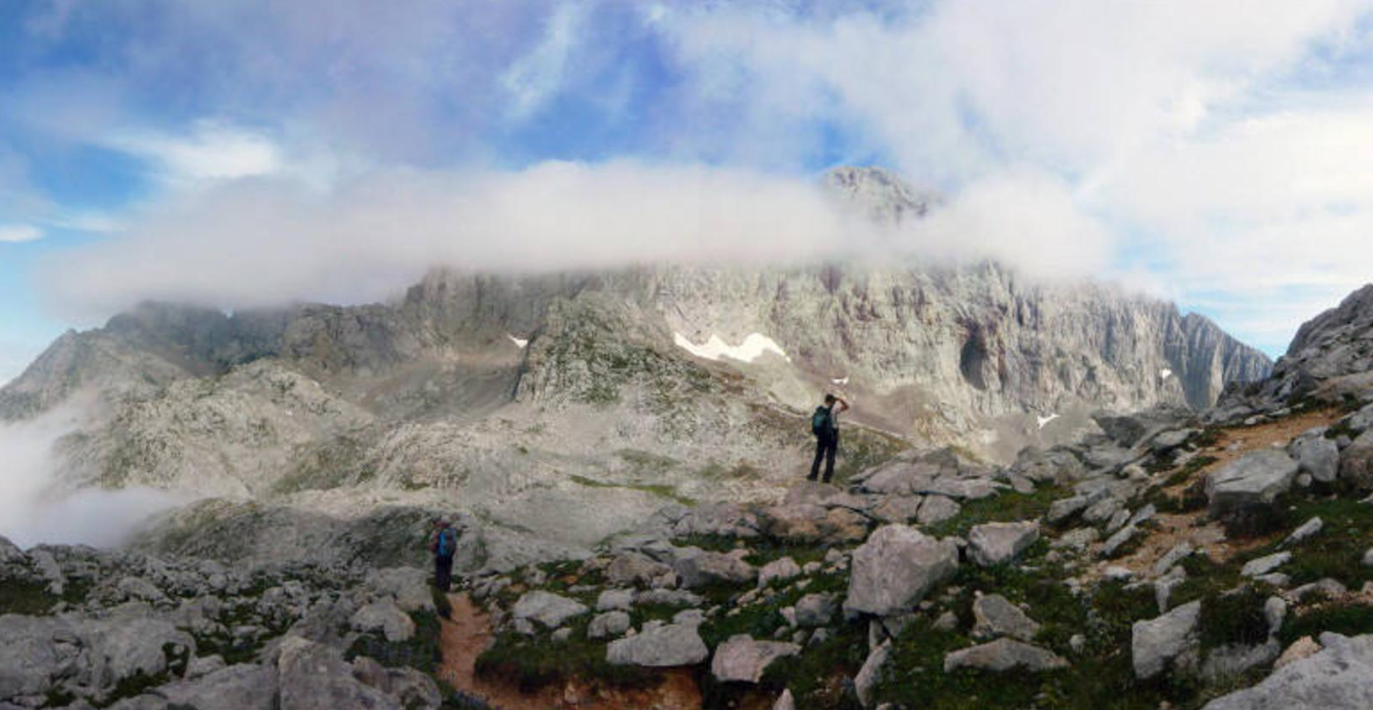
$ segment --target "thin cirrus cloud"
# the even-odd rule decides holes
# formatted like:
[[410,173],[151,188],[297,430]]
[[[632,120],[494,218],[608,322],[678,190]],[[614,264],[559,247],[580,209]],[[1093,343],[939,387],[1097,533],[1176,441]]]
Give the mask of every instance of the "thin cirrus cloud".
[[0,243],[19,243],[40,240],[44,235],[43,230],[35,226],[26,224],[0,224]]

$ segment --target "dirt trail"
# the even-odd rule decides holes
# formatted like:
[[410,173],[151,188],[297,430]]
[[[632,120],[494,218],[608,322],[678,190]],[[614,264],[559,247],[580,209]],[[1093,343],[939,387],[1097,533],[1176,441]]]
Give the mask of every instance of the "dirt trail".
[[442,619],[441,647],[443,657],[438,676],[455,689],[484,698],[494,709],[505,710],[624,710],[629,708],[648,710],[698,710],[703,706],[700,690],[690,672],[683,670],[665,671],[660,685],[640,690],[623,690],[595,687],[579,680],[573,680],[561,686],[551,686],[534,693],[524,693],[509,679],[489,680],[478,677],[475,672],[476,661],[493,635],[490,619],[465,594],[449,596],[452,607],[451,619]]
[[[1222,527],[1218,523],[1206,521],[1206,510],[1191,513],[1177,514],[1161,514],[1154,517],[1159,529],[1145,539],[1138,549],[1122,559],[1102,562],[1098,567],[1123,566],[1139,574],[1147,573],[1158,559],[1184,540],[1199,548],[1205,548],[1214,561],[1224,562],[1241,552],[1267,543],[1269,538],[1228,539]],[[1285,446],[1295,437],[1315,427],[1333,424],[1343,415],[1339,410],[1327,409],[1303,413],[1274,422],[1248,427],[1223,430],[1214,444],[1201,450],[1198,455],[1212,457],[1215,461],[1197,470],[1186,481],[1165,490],[1169,495],[1178,496],[1196,481],[1222,466],[1250,452],[1270,447],[1276,444]]]

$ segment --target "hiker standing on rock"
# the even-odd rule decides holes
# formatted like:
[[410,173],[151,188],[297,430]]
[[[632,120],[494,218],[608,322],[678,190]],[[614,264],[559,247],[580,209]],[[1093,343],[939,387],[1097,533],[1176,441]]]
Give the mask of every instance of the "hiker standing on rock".
[[832,394],[826,394],[824,400],[825,404],[817,408],[812,417],[812,431],[816,438],[816,453],[808,480],[813,481],[817,480],[822,459],[826,462],[823,483],[830,483],[833,476],[835,460],[839,440],[838,417],[840,413],[848,410],[849,406],[845,400]]
[[434,522],[435,530],[430,537],[429,548],[434,555],[435,565],[435,586],[441,591],[446,593],[450,590],[454,555],[456,551],[457,539],[457,533],[448,521],[437,518]]

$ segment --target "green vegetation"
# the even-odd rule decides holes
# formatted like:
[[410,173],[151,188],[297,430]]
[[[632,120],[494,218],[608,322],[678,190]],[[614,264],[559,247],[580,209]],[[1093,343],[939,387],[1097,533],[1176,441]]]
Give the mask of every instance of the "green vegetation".
[[688,497],[678,494],[674,486],[655,484],[623,483],[611,483],[599,481],[575,474],[569,477],[574,482],[585,487],[608,489],[633,490],[648,493],[654,496],[689,506],[695,505],[695,501]]
[[1373,606],[1362,604],[1328,604],[1288,619],[1279,634],[1280,642],[1285,646],[1304,636],[1318,637],[1322,632],[1332,632],[1350,636],[1373,633]]
[[47,614],[60,599],[49,592],[46,582],[8,579],[0,583],[0,615],[9,614],[38,615]]
[[479,656],[476,662],[476,673],[483,677],[506,680],[513,679],[524,693],[574,678],[599,681],[622,687],[643,687],[657,683],[660,677],[656,672],[635,667],[612,665],[606,659],[606,643],[586,638],[590,615],[584,615],[568,623],[572,633],[566,641],[556,641],[544,634],[528,637],[512,632],[497,635],[493,645]]
[[926,532],[937,537],[964,536],[976,525],[991,522],[1011,522],[1040,519],[1054,501],[1067,495],[1067,491],[1056,485],[1042,485],[1029,494],[1008,491],[978,500],[964,502],[958,515],[948,520],[929,527]]
[[1245,587],[1235,592],[1204,597],[1202,601],[1200,628],[1202,648],[1209,649],[1232,644],[1252,645],[1264,643],[1268,636],[1268,625],[1264,612],[1264,604],[1268,595],[1253,587]]
[[401,642],[392,642],[377,634],[364,634],[357,639],[345,654],[345,659],[350,661],[359,656],[367,656],[390,668],[410,667],[434,676],[441,661],[441,623],[435,613],[420,611],[410,615],[415,624],[415,632],[411,639]]

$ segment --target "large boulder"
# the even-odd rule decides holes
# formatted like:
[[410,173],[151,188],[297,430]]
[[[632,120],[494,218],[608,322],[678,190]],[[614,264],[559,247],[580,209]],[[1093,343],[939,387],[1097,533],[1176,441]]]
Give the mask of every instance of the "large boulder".
[[1319,708],[1323,710],[1365,710],[1373,707],[1373,634],[1346,639],[1327,634],[1322,639],[1331,641],[1323,651],[1285,664],[1256,686],[1221,697],[1207,704],[1203,710],[1285,710],[1297,708]]
[[974,622],[973,632],[975,637],[986,638],[1009,637],[1023,641],[1031,641],[1039,631],[1040,625],[1031,619],[1019,608],[1000,595],[989,594],[978,597],[973,603]]
[[339,708],[363,708],[383,710],[401,710],[401,704],[380,690],[362,683],[354,677],[353,670],[338,650],[297,637],[288,637],[281,643],[277,666],[280,688],[280,710],[335,710]]
[[863,707],[871,707],[873,703],[872,695],[883,670],[890,658],[892,650],[891,640],[887,640],[872,650],[861,667],[854,681],[856,694]]
[[512,610],[513,618],[534,621],[549,629],[558,628],[569,619],[589,612],[589,608],[580,602],[545,591],[535,590],[526,593],[517,601]]
[[611,562],[606,569],[606,576],[613,584],[626,586],[633,585],[648,586],[657,578],[672,571],[671,567],[655,560],[641,553],[630,551],[618,554]]
[[616,665],[633,665],[643,667],[669,667],[695,665],[705,660],[709,655],[709,651],[699,634],[697,626],[688,624],[654,624],[650,621],[641,632],[634,636],[617,640],[609,644],[607,651],[607,662]]
[[1068,667],[1067,661],[1048,650],[1012,639],[1003,638],[992,642],[964,649],[946,654],[944,662],[944,671],[948,673],[963,668],[970,668],[998,672],[1004,672],[1017,669],[1029,672],[1041,672],[1060,669]]
[[277,672],[274,667],[249,664],[241,664],[218,669],[194,680],[177,682],[157,688],[156,693],[171,703],[203,710],[276,710],[276,701],[278,686]]
[[679,556],[673,567],[685,588],[694,589],[717,583],[734,584],[743,584],[753,581],[757,575],[757,569],[736,555],[705,551],[696,551],[692,547],[693,554]]
[[1363,490],[1373,489],[1373,429],[1368,429],[1342,451],[1339,469],[1339,478]]
[[41,695],[47,693],[60,671],[75,660],[79,649],[74,644],[76,638],[68,623],[58,619],[10,615],[0,616],[0,702],[19,696]]
[[778,659],[794,656],[800,653],[801,647],[795,644],[771,641],[758,641],[747,635],[743,634],[733,636],[717,648],[711,666],[713,677],[720,682],[758,683],[769,665]]
[[1298,463],[1280,449],[1263,449],[1248,454],[1225,465],[1206,478],[1205,490],[1209,503],[1209,513],[1217,519],[1228,520],[1245,517],[1271,508],[1277,497],[1289,491],[1298,472]]
[[904,612],[920,601],[931,588],[953,576],[958,566],[958,547],[952,540],[937,540],[907,526],[892,524],[878,529],[853,555],[850,584],[844,605],[847,610],[883,616]]
[[353,629],[364,632],[382,632],[387,640],[394,643],[407,641],[414,636],[415,625],[410,616],[401,611],[392,598],[384,597],[358,609],[352,617],[350,623]]
[[1136,677],[1140,679],[1152,678],[1162,673],[1171,662],[1176,663],[1180,658],[1187,659],[1182,665],[1191,665],[1198,641],[1196,635],[1201,612],[1201,601],[1195,601],[1178,607],[1172,611],[1152,620],[1136,622],[1132,628],[1132,660]]
[[1332,483],[1337,480],[1340,463],[1340,451],[1335,442],[1318,434],[1297,438],[1289,448],[1289,452],[1298,463],[1299,471],[1310,474],[1313,480],[1323,483]]
[[379,596],[383,595],[392,597],[399,608],[407,613],[421,611],[434,612],[435,608],[431,589],[429,585],[429,576],[426,571],[412,567],[396,567],[376,570],[370,573],[365,581],[365,587],[374,594]]
[[844,507],[828,507],[813,503],[793,503],[764,508],[759,515],[759,524],[764,535],[783,541],[802,544],[851,542],[863,539],[868,529],[868,520],[864,515]]
[[971,560],[981,566],[989,567],[1010,562],[1039,539],[1039,525],[1031,520],[1014,523],[990,523],[974,526],[968,535],[968,553]]

